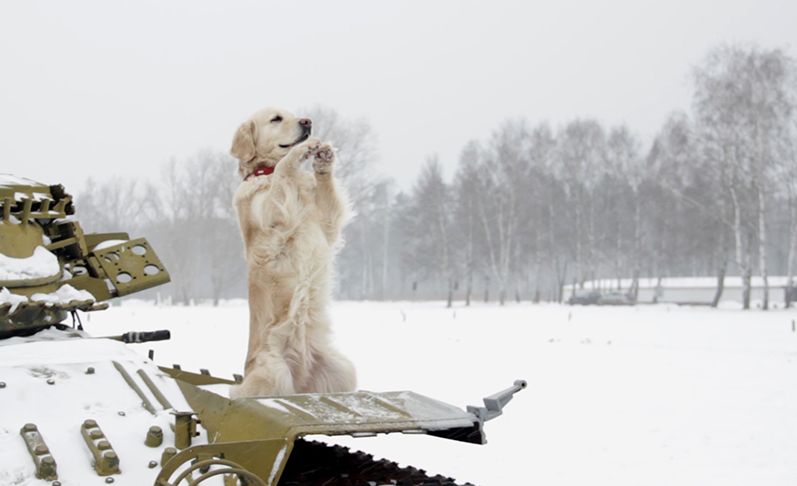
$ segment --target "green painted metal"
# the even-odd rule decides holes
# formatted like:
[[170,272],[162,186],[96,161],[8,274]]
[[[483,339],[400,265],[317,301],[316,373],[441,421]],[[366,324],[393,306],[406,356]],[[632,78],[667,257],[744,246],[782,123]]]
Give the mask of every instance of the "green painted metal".
[[119,465],[120,461],[117,454],[96,421],[87,418],[81,426],[81,433],[88,448],[92,455],[94,467],[98,475],[103,476],[107,476],[120,473]]
[[[79,222],[74,218],[75,208],[72,198],[60,185],[47,185],[26,179],[0,174],[0,254],[7,258],[28,259],[41,247],[57,258],[59,270],[47,275],[35,275],[28,278],[0,278],[0,290],[5,289],[15,295],[29,298],[17,303],[0,303],[0,338],[31,333],[38,329],[62,322],[73,310],[92,311],[106,309],[104,301],[127,295],[169,282],[169,274],[148,241],[142,238],[132,239],[125,233],[85,234]],[[89,292],[94,298],[52,303],[34,302],[29,299],[35,294],[51,295],[65,285]]]
[[[378,393],[362,391],[349,393],[295,395],[276,397],[249,398],[233,400],[184,381],[177,380],[181,390],[207,432],[210,444],[187,448],[176,457],[176,461],[200,460],[222,455],[257,475],[267,484],[277,484],[297,438],[309,435],[350,435],[355,437],[389,433],[426,434],[468,442],[483,443],[482,422],[472,414],[442,402],[409,391]],[[166,480],[181,464],[169,462],[164,468],[156,484],[169,484]]]
[[174,379],[196,386],[221,384],[226,385],[232,385],[236,384],[236,381],[206,374],[190,372],[176,367],[169,367],[159,366],[159,369]]

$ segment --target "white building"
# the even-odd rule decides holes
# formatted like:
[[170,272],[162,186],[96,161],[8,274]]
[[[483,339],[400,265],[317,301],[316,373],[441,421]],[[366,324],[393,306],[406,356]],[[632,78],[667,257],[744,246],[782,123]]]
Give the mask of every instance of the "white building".
[[[717,277],[675,277],[658,279],[650,278],[641,278],[639,282],[638,303],[664,302],[684,304],[712,304],[717,288]],[[603,279],[585,282],[584,290],[598,290],[602,292],[615,291],[628,291],[631,284],[631,279]],[[720,300],[742,302],[742,279],[738,276],[729,276],[724,278],[724,290]],[[772,276],[768,278],[769,284],[769,300],[773,303],[781,303],[785,301],[785,290],[787,286],[787,276]],[[755,302],[763,300],[763,283],[761,277],[753,277],[751,301]],[[566,285],[565,290],[565,299],[573,294],[573,285]]]

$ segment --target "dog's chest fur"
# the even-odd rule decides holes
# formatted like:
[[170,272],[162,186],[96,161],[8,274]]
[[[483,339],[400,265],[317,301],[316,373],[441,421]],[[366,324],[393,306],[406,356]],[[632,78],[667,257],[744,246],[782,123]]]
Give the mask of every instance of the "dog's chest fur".
[[321,227],[320,219],[313,195],[315,181],[310,174],[298,173],[289,185],[282,181],[273,181],[271,176],[256,177],[243,182],[236,193],[234,202],[244,240],[245,251],[251,278],[261,279],[265,273],[272,278],[304,275],[308,277],[317,271],[319,266],[326,266],[330,256],[330,249]]

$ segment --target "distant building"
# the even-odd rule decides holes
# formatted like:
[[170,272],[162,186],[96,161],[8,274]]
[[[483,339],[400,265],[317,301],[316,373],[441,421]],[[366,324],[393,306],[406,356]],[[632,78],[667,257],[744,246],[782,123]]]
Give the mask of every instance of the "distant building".
[[[707,305],[712,303],[717,289],[717,277],[674,277],[661,279],[643,278],[639,280],[638,303],[670,303]],[[631,279],[603,279],[592,281],[587,281],[584,285],[584,290],[617,291],[627,291],[631,284]],[[724,278],[724,290],[720,301],[742,301],[742,279],[738,276],[732,276]],[[784,302],[787,285],[787,276],[773,276],[768,278],[769,282],[769,302]],[[763,300],[763,283],[761,277],[752,277],[751,302]],[[565,299],[573,293],[573,285],[566,285],[565,290]],[[580,290],[579,286],[575,286],[576,290]]]

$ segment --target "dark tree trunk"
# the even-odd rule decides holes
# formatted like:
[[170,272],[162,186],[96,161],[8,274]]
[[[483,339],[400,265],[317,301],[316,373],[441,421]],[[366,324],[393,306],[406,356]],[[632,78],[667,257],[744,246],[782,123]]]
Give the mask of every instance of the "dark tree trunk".
[[743,297],[742,295],[743,303],[743,310],[750,310],[751,292],[751,288],[752,272],[749,266],[744,272],[742,277],[743,285]]
[[723,260],[720,266],[718,271],[716,292],[711,305],[714,309],[717,307],[724,291],[724,281],[726,273],[727,267],[727,260]]
[[468,276],[466,285],[465,304],[466,306],[470,306],[471,301],[472,285],[472,274],[470,270],[469,269]]

